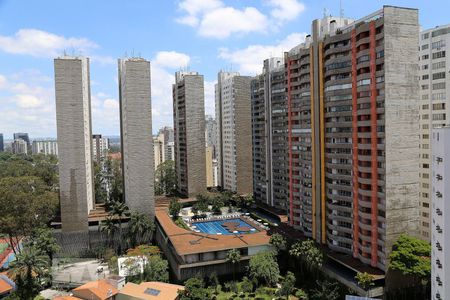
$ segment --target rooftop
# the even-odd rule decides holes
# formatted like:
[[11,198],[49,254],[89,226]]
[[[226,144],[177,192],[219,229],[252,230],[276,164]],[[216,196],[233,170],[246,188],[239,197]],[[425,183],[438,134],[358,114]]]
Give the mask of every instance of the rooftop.
[[175,300],[178,295],[178,290],[183,290],[184,286],[172,284],[160,282],[144,282],[140,284],[128,283],[123,287],[119,294],[133,297],[136,299],[150,300],[154,299]]
[[76,296],[89,299],[100,299],[105,300],[115,295],[119,292],[115,287],[110,284],[105,280],[100,280],[96,281],[89,282],[79,287],[72,290],[73,294]]
[[156,217],[157,221],[161,226],[179,255],[184,255],[232,249],[237,248],[244,248],[254,246],[260,246],[269,244],[270,236],[263,230],[250,234],[224,235],[218,235],[202,233],[199,233],[184,229],[176,225],[164,209],[158,209],[156,212]]

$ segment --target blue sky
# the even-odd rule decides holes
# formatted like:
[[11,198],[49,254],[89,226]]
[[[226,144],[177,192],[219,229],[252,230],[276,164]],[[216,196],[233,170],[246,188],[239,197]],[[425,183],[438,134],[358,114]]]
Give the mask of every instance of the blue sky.
[[[4,133],[5,138],[11,138],[13,132],[29,132],[31,137],[56,137],[53,71],[53,58],[62,54],[65,49],[68,54],[81,54],[91,57],[91,79],[93,122],[93,132],[108,135],[119,135],[117,71],[117,58],[134,54],[152,60],[152,87],[153,131],[165,125],[172,125],[172,110],[171,87],[174,72],[182,68],[198,71],[205,76],[205,104],[207,113],[214,114],[214,83],[219,69],[236,70],[245,75],[255,75],[260,71],[263,58],[277,56],[302,41],[305,34],[309,32],[312,19],[323,17],[324,8],[332,15],[339,15],[339,1],[299,0],[126,0],[31,1],[17,0],[0,0],[0,133]],[[423,29],[450,23],[450,2],[446,0],[410,1],[342,0],[345,17],[360,18],[380,8],[384,4],[420,8],[420,23]]]

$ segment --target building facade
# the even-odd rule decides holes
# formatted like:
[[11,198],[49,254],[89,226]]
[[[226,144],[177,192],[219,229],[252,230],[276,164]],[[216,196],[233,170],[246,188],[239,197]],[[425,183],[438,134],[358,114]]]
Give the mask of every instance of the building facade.
[[100,134],[95,134],[92,136],[93,140],[93,159],[96,163],[100,164],[103,159],[107,156],[109,148],[109,142],[108,138],[102,137],[102,135]]
[[215,89],[216,95],[216,115],[218,144],[217,158],[219,162],[219,184],[223,189],[240,194],[248,194],[253,192],[252,184],[252,180],[248,180],[252,177],[252,140],[251,117],[251,101],[250,88],[251,78],[247,76],[241,76],[237,73],[220,72],[218,75],[218,82]]
[[43,140],[39,141],[35,140],[32,143],[32,153],[35,154],[53,155],[58,156],[58,146],[57,141],[53,140]]
[[431,277],[432,295],[432,300],[446,299],[450,298],[450,235],[446,232],[450,230],[450,156],[448,152],[450,148],[450,127],[443,127],[432,130],[432,139],[431,137],[432,153],[431,160],[432,166],[431,173],[432,189],[431,194],[432,208],[431,212],[432,216],[431,242],[432,248],[432,257],[431,261],[432,265]]
[[174,132],[173,128],[166,126],[164,128],[160,129],[159,134],[160,135],[162,134],[164,138],[164,160],[175,160],[174,145]]
[[3,152],[4,150],[4,138],[2,133],[0,133],[0,152]]
[[28,154],[28,145],[25,140],[21,139],[15,139],[12,144],[12,153],[15,154]]
[[20,139],[24,140],[27,144],[28,146],[30,145],[30,141],[28,133],[14,133],[13,136],[14,140],[19,139]]
[[175,152],[175,165],[177,180],[177,188],[179,193],[186,196],[191,196],[206,191],[206,164],[205,141],[204,89],[204,82],[203,75],[200,75],[196,72],[180,72],[175,73],[175,83],[173,86],[173,110],[174,130]]
[[164,137],[161,133],[154,137],[153,138],[154,160],[154,166],[155,170],[157,169],[159,165],[165,161],[165,150]]
[[251,86],[252,116],[253,172],[253,194],[256,201],[282,210],[287,211],[289,197],[287,187],[287,108],[284,61],[284,58],[272,58],[264,61],[263,72],[252,80]]
[[[312,22],[312,30],[303,43],[284,53],[287,118],[287,182],[290,224],[299,231],[336,252],[350,255],[364,263],[386,271],[390,250],[400,233],[418,235],[419,211],[419,170],[417,162],[419,155],[419,86],[417,65],[418,49],[417,38],[419,31],[417,10],[384,5],[382,9],[356,21],[345,18],[326,17]],[[274,161],[275,147],[270,150],[268,127],[274,129],[274,98],[271,107],[266,104],[268,87],[262,75],[253,80],[253,145],[255,168],[254,172],[255,196],[269,203],[263,195],[268,195],[264,181],[275,176]],[[272,160],[272,169],[264,162]]]
[[84,57],[66,57],[54,59],[57,133],[59,162],[60,199],[62,230],[66,232],[88,231],[88,213],[93,209],[94,203],[93,178],[91,116],[89,59]]
[[421,237],[430,242],[431,218],[431,199],[432,193],[430,188],[432,177],[430,173],[431,161],[431,129],[449,124],[448,118],[450,111],[450,106],[448,102],[448,95],[450,95],[450,78],[447,71],[450,62],[450,58],[446,53],[450,46],[450,25],[446,25],[427,30],[421,32],[420,37],[419,67],[420,83],[420,153],[420,192],[421,218],[420,222],[421,232]]
[[216,120],[211,116],[207,115],[205,121],[205,137],[206,147],[210,147],[212,148],[212,152],[213,158],[216,158],[217,138],[217,129]]
[[125,202],[131,211],[144,213],[153,217],[155,209],[154,196],[154,166],[153,145],[152,126],[151,103],[151,85],[150,62],[141,58],[125,58],[118,61],[121,132],[122,163],[124,188],[124,196]]

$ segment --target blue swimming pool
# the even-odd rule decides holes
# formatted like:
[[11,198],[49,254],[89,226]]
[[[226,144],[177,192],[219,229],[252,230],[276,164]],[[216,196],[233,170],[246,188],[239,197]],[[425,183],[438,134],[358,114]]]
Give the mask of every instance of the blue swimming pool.
[[197,222],[191,224],[197,228],[194,228],[201,232],[211,234],[217,234],[219,233],[223,235],[229,235],[236,234],[232,231],[236,231],[241,234],[254,233],[258,231],[258,230],[249,224],[238,218],[230,219],[209,221]]

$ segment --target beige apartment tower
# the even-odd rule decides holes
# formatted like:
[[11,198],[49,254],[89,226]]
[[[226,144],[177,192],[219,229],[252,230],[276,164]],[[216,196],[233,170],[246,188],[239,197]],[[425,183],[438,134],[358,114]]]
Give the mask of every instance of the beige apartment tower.
[[218,170],[219,184],[223,189],[240,194],[248,194],[253,192],[252,175],[252,136],[251,113],[251,77],[245,76],[241,76],[235,72],[219,72],[218,77],[218,82],[215,87],[217,135],[218,142],[217,148]]
[[154,217],[154,165],[153,146],[151,104],[151,85],[150,62],[141,58],[128,58],[126,59],[119,59],[118,63],[119,73],[119,87],[120,109],[121,133],[122,161],[124,184],[124,194],[125,202],[131,211],[141,212]]
[[203,75],[200,75],[196,72],[177,72],[175,75],[175,83],[173,86],[173,108],[174,130],[175,156],[175,165],[177,180],[177,189],[179,193],[185,196],[194,196],[199,193],[206,191],[206,164],[205,141],[205,124],[204,101],[204,82]]
[[57,132],[59,159],[59,170],[61,217],[62,227],[63,232],[88,231],[88,215],[94,204],[92,158],[91,108],[90,103],[90,90],[89,59],[84,57],[65,57],[54,59]]

